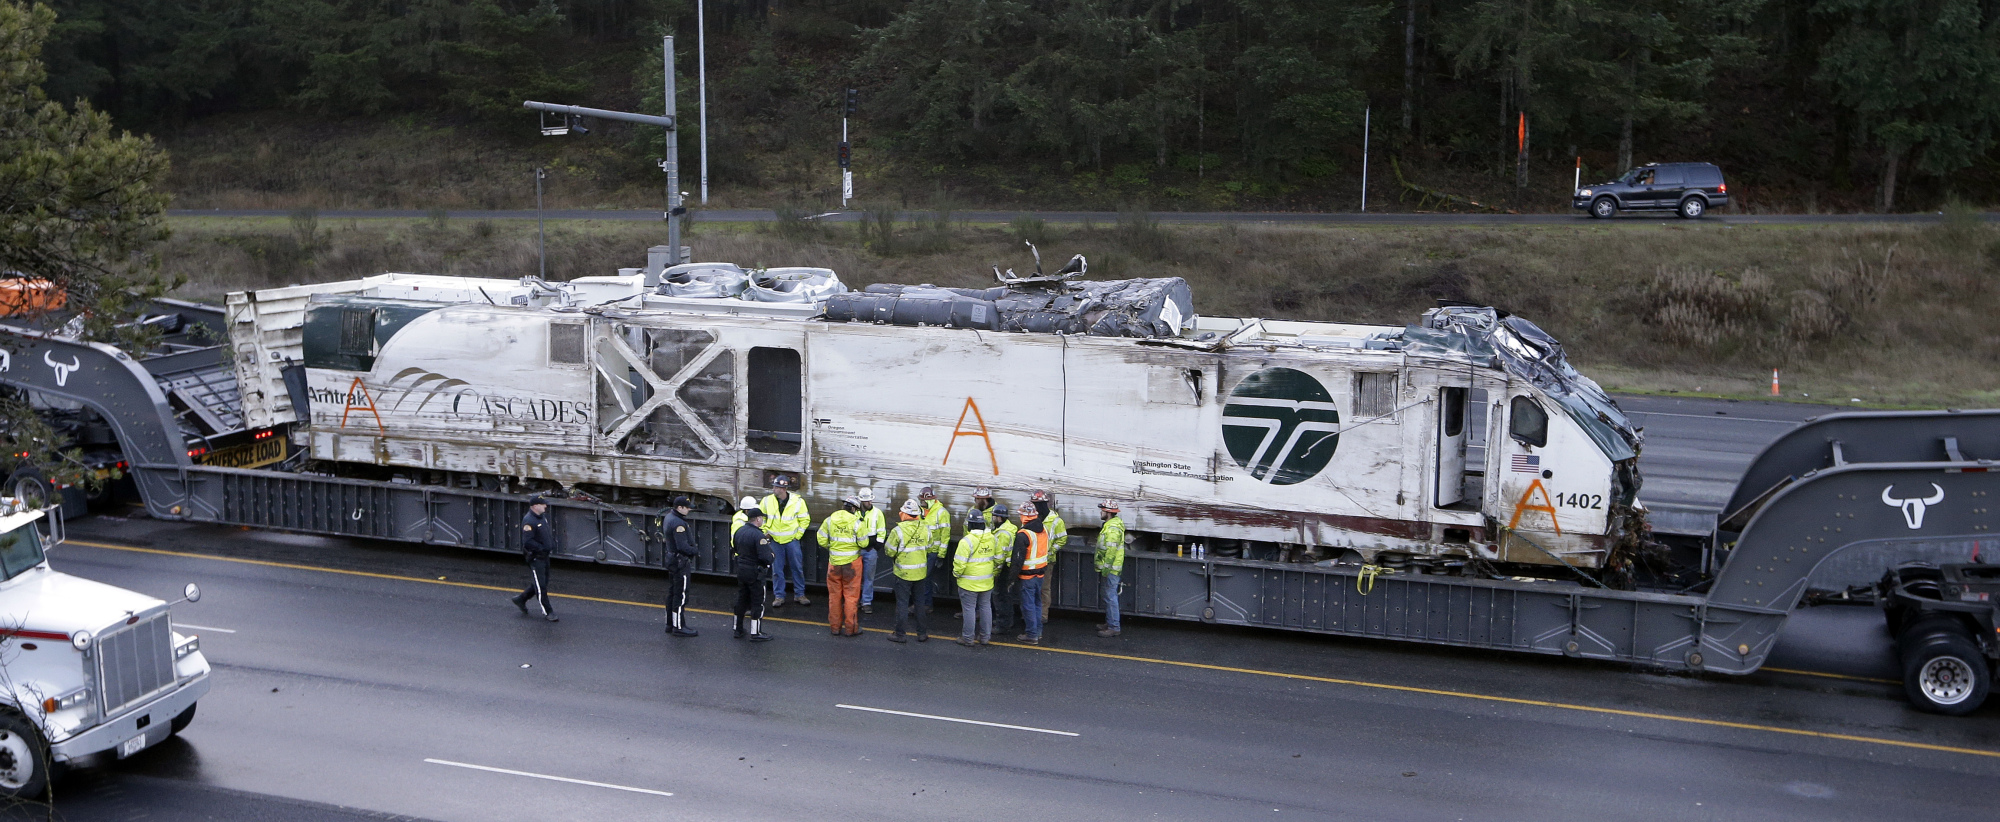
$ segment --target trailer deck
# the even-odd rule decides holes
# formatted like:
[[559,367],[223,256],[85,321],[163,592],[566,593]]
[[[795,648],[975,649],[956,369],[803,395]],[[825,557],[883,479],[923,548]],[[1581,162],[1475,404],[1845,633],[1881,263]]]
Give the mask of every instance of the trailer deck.
[[[1618,661],[1668,669],[1750,674],[1764,663],[1788,617],[1810,588],[1839,588],[1878,579],[1885,568],[1910,560],[1963,561],[2000,526],[1994,503],[2000,488],[2000,411],[1839,412],[1803,424],[1766,449],[1746,474],[1702,556],[1701,582],[1685,591],[1612,590],[1581,583],[1384,572],[1376,567],[1133,552],[1126,571],[1128,614],[1142,616]],[[0,384],[93,408],[117,435],[145,509],[156,518],[513,552],[525,503],[521,496],[471,488],[198,464],[190,455],[193,411],[174,398],[188,367],[208,357],[224,375],[229,350],[221,345],[143,356],[16,326],[0,326],[0,341],[12,354]],[[558,500],[552,508],[568,560],[663,569],[666,557],[650,510],[586,500]],[[1096,573],[1080,550],[1058,564],[1057,608],[1098,608]],[[724,511],[694,513],[699,573],[730,572]],[[220,314],[201,307],[166,305],[190,324],[220,324]],[[204,371],[200,398],[227,398],[236,389]],[[203,403],[208,415],[228,421],[230,408]]]

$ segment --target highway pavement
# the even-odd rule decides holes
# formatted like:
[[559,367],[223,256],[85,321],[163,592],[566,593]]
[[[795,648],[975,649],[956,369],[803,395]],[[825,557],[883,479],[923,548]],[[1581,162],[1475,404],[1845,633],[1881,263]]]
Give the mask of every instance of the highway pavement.
[[[956,621],[940,607],[931,643],[889,644],[886,590],[860,639],[830,637],[821,605],[774,610],[769,644],[729,638],[729,584],[699,579],[691,599],[699,639],[664,635],[660,574],[565,563],[554,574],[560,624],[521,616],[505,599],[524,582],[518,559],[486,553],[151,521],[136,510],[72,522],[72,541],[51,554],[57,569],[166,597],[189,580],[203,585],[203,601],[176,606],[176,623],[201,636],[215,684],[187,733],[128,760],[92,762],[57,783],[57,818],[179,820],[924,819],[1780,819],[1983,818],[2000,798],[2000,702],[1964,719],[1921,714],[1908,707],[1880,614],[1871,608],[1819,608],[1795,615],[1768,667],[1752,677],[1670,675],[1572,660],[1134,619],[1118,639],[1096,638],[1091,614],[1058,615],[1047,648],[955,646]],[[1672,397],[1621,397],[1621,404],[1646,430],[1644,498],[1668,515],[1713,515],[1752,456],[1791,424],[1832,407]]]
[[[1631,213],[1606,221],[1593,220],[1581,212],[1513,214],[1500,213],[1224,212],[1151,211],[1148,216],[1161,223],[1190,224],[1248,223],[1369,226],[1447,226],[1661,224],[1686,224],[1670,213]],[[1942,220],[1941,214],[1722,214],[1705,216],[1700,222],[1728,225],[1817,225],[1874,223],[1924,223]],[[655,221],[665,218],[662,210],[565,209],[445,210],[448,220],[518,220],[543,218],[553,220]],[[1005,224],[1023,216],[1058,223],[1116,223],[1120,212],[1064,211],[971,210],[950,212],[954,220],[980,224]],[[424,219],[433,216],[433,211],[401,209],[331,209],[316,211],[322,219]],[[695,220],[716,223],[776,221],[774,209],[704,209],[690,206]],[[283,210],[235,209],[174,209],[168,213],[174,217],[285,218],[294,212]],[[827,222],[858,222],[865,218],[865,211],[847,210],[812,215],[812,219]],[[904,220],[931,213],[920,209],[904,212]],[[2000,219],[2000,214],[1989,214],[1988,220]]]
[[176,606],[176,623],[201,636],[215,684],[187,732],[133,758],[80,768],[57,784],[58,819],[516,820],[1243,819],[1797,819],[1982,818],[2000,799],[2000,705],[1961,719],[1920,714],[1904,703],[1879,615],[1869,608],[1818,609],[1798,616],[1766,671],[1747,677],[1668,675],[1563,659],[1137,620],[1117,639],[1096,638],[1090,614],[1060,615],[1047,646],[957,647],[947,623],[929,644],[883,642],[889,608],[879,604],[862,638],[830,637],[820,605],[774,611],[770,644],[733,641],[724,612],[734,587],[711,579],[694,585],[694,640],[664,635],[660,574],[562,563],[553,574],[560,624],[522,616],[505,599],[523,583],[519,560],[493,554],[153,521],[139,516],[80,519],[50,560],[60,570],[162,596],[198,581],[204,600]]

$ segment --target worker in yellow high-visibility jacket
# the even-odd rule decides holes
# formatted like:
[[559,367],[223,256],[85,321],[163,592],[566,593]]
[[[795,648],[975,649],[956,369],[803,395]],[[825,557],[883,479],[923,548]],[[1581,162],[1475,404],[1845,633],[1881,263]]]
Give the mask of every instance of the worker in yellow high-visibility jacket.
[[860,636],[857,614],[862,574],[859,509],[862,505],[857,497],[849,496],[842,499],[842,509],[824,519],[818,531],[819,544],[828,551],[826,584],[828,591],[828,619],[830,630],[835,636]]
[[900,643],[905,642],[906,628],[913,620],[917,641],[928,641],[926,610],[918,606],[918,596],[927,580],[930,555],[928,526],[921,521],[922,508],[915,499],[907,499],[901,508],[899,523],[890,531],[883,548],[885,557],[894,569],[895,627],[888,640]]
[[811,604],[805,595],[806,581],[804,555],[801,542],[810,524],[810,518],[804,500],[792,493],[793,481],[789,476],[780,475],[772,481],[773,492],[763,498],[758,507],[766,513],[765,531],[772,539],[772,547],[776,560],[772,567],[772,607],[781,607],[784,602],[785,582],[788,576],[792,582],[794,601],[802,606]]
[[984,517],[976,514],[968,516],[965,535],[960,541],[952,560],[952,574],[957,584],[962,610],[962,630],[958,644],[969,647],[990,644],[992,625],[992,593],[1001,549],[995,545],[984,527]]

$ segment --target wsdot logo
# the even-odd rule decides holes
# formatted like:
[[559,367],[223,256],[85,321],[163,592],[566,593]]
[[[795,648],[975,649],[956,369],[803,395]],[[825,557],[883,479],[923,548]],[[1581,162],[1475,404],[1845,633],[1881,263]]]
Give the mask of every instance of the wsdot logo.
[[1296,369],[1274,367],[1258,371],[1241,382],[1232,392],[1223,411],[1223,441],[1232,458],[1255,479],[1275,485],[1293,485],[1314,477],[1328,465],[1337,445],[1339,415],[1326,388],[1314,377]]

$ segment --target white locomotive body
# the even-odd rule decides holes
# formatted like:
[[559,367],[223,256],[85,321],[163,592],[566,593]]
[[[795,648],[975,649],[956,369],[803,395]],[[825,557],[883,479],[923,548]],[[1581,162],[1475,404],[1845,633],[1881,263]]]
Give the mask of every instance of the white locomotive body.
[[[1241,547],[1243,557],[1315,559],[1340,551],[1597,568],[1637,525],[1637,434],[1600,389],[1566,364],[1560,346],[1532,325],[1486,308],[1440,308],[1410,328],[1194,316],[1178,279],[1078,285],[1046,277],[983,293],[956,289],[944,325],[829,320],[835,302],[851,317],[877,303],[886,321],[899,286],[846,297],[827,271],[799,302],[767,302],[667,288],[660,268],[553,284],[393,274],[346,282],[229,295],[230,329],[250,425],[308,422],[299,432],[316,460],[586,489],[598,494],[690,492],[724,500],[761,492],[778,472],[798,476],[816,519],[860,486],[897,500],[928,484],[960,512],[977,486],[998,488],[1003,501],[1047,488],[1073,526],[1096,525],[1095,498],[1123,499],[1127,526],[1162,546],[1187,543]],[[985,311],[1025,292],[1046,307],[1080,303],[1096,326],[1089,334],[998,330]],[[1143,291],[1153,312],[1107,325],[1099,297]],[[902,290],[902,300],[939,296],[929,288]],[[1036,318],[1076,319],[1051,308]]]

